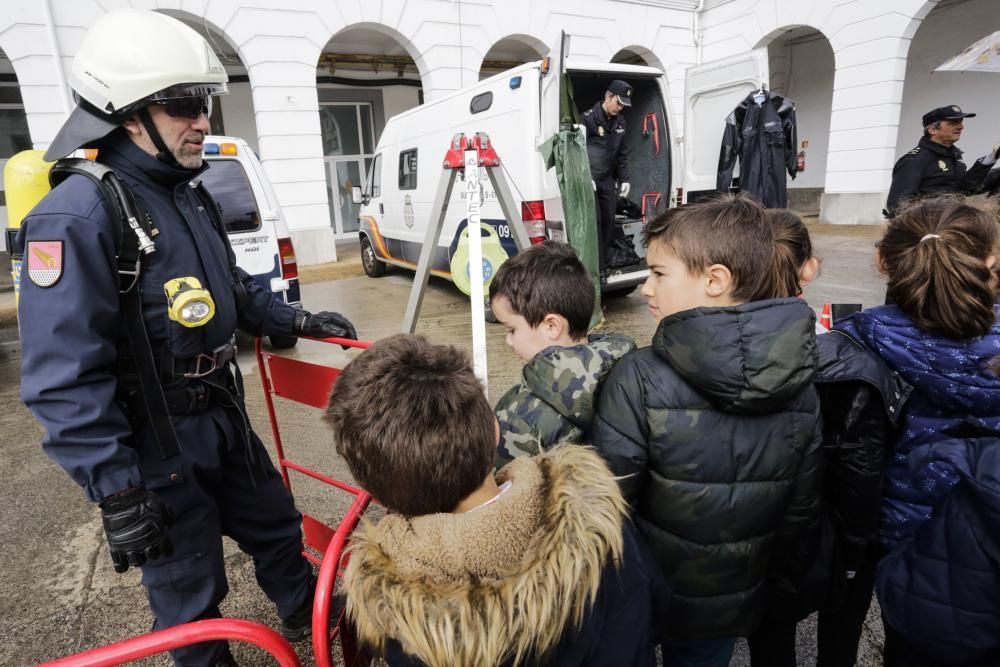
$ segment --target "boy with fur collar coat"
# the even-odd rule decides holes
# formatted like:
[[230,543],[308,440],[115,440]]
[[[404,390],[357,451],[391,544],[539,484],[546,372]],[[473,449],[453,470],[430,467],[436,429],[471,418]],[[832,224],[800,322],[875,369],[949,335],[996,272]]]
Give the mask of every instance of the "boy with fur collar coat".
[[379,524],[365,524],[354,534],[350,561],[345,578],[349,615],[363,641],[381,651],[390,665],[655,665],[655,633],[666,590],[658,569],[626,517],[626,506],[615,481],[601,458],[588,447],[562,446],[535,457],[522,457],[495,475],[492,471],[498,425],[464,354],[452,347],[432,345],[421,337],[401,335],[380,341],[346,367],[335,386],[326,418],[335,432],[338,452],[344,457],[357,481],[391,511]]

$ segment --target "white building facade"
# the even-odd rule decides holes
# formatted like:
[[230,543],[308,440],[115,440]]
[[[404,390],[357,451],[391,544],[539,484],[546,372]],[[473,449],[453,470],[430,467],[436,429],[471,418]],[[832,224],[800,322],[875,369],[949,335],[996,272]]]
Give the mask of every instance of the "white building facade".
[[303,265],[336,260],[335,238],[352,236],[357,224],[349,188],[363,180],[386,118],[517,63],[538,59],[558,47],[563,31],[569,36],[572,59],[650,64],[666,71],[671,108],[668,120],[678,156],[683,152],[685,78],[688,68],[767,48],[770,86],[798,102],[799,132],[806,169],[791,185],[793,202],[800,209],[818,208],[823,220],[840,223],[876,223],[888,191],[894,160],[919,140],[921,114],[933,107],[956,104],[981,115],[969,121],[961,146],[978,157],[999,137],[1000,75],[931,73],[936,66],[975,40],[1000,28],[1000,7],[995,0],[496,0],[473,3],[459,0],[270,0],[0,0],[0,162],[26,147],[45,148],[54,137],[72,103],[64,76],[87,28],[108,9],[129,6],[160,11],[184,21],[210,40],[231,75],[230,93],[212,119],[215,131],[243,137],[257,150],[279,197]]

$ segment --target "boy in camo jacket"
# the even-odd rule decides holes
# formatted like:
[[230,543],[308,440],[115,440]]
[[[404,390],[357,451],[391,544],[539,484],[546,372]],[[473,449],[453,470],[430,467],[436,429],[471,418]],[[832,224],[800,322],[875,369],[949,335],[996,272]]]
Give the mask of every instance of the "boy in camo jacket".
[[490,301],[495,316],[506,328],[506,342],[525,363],[522,373],[522,382],[511,388],[497,403],[495,411],[501,430],[497,459],[497,468],[520,456],[530,456],[549,449],[561,441],[582,442],[588,435],[596,412],[597,394],[604,379],[618,360],[636,347],[633,340],[623,335],[610,332],[586,335],[595,300],[593,284],[585,268],[569,244],[546,242],[520,252],[500,267],[490,286]]

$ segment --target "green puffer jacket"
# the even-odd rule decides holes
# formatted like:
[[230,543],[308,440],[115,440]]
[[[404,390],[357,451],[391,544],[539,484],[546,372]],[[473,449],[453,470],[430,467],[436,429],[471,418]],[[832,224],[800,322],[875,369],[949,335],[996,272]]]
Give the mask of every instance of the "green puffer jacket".
[[780,299],[723,308],[696,308],[662,319],[650,347],[637,350],[618,363],[602,387],[593,441],[616,475],[628,476],[620,482],[626,499],[634,509],[635,519],[674,588],[665,631],[667,638],[700,639],[747,635],[756,628],[763,612],[768,581],[779,590],[794,590],[802,581],[818,539],[822,462],[820,409],[813,381],[817,358],[813,311],[799,299]]
[[519,456],[530,456],[549,449],[560,441],[580,442],[589,435],[596,411],[597,393],[601,384],[618,360],[637,347],[632,339],[620,334],[608,332],[591,335],[586,343],[567,347],[550,347],[538,354],[522,369],[522,382],[504,394],[494,409],[502,431],[496,460],[498,468]]

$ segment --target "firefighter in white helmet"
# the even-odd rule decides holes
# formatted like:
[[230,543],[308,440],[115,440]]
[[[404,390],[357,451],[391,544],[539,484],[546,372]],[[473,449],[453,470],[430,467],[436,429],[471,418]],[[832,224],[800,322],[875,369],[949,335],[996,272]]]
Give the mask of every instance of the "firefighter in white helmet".
[[[309,635],[315,579],[301,552],[300,515],[248,419],[235,360],[234,334],[237,327],[254,335],[357,336],[351,323],[336,313],[307,314],[279,301],[236,266],[214,202],[198,182],[205,165],[201,152],[214,97],[226,93],[227,74],[205,39],[173,18],[149,11],[127,9],[108,12],[91,27],[75,58],[69,79],[78,103],[47,151],[47,159],[61,159],[81,147],[99,148],[96,168],[110,170],[117,179],[99,180],[55,167],[52,189],[24,220],[16,241],[26,267],[19,307],[22,348],[22,399],[46,429],[43,447],[84,489],[90,501],[98,503],[116,571],[139,566],[158,628],[220,615],[219,606],[227,591],[221,536],[231,536],[254,560],[258,583],[276,605],[285,636],[295,641]],[[225,642],[209,642],[173,651],[177,665],[234,665]],[[118,197],[108,197],[105,182],[119,183]]]

